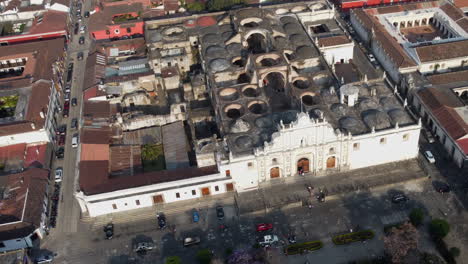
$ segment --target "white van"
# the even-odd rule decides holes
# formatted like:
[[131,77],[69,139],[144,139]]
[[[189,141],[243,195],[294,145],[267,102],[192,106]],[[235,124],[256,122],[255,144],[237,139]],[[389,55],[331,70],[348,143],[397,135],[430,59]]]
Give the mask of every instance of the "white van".
[[78,134],[74,134],[72,140],[72,148],[77,148],[78,146]]

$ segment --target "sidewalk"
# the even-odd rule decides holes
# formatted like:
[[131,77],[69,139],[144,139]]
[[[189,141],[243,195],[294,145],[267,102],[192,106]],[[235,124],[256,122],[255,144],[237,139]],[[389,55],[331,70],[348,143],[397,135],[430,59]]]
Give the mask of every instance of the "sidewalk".
[[[327,194],[327,199],[352,192],[361,191],[368,191],[373,188],[395,184],[420,179],[425,179],[426,174],[421,170],[417,160],[406,161],[350,171],[319,177],[308,174],[304,176],[297,176],[275,180],[262,184],[258,190],[238,194],[237,200],[240,214],[249,214],[259,212],[265,212],[274,208],[295,207],[304,205],[311,201],[315,202],[315,197],[319,189],[324,189]],[[312,196],[307,190],[307,186],[313,186]]]

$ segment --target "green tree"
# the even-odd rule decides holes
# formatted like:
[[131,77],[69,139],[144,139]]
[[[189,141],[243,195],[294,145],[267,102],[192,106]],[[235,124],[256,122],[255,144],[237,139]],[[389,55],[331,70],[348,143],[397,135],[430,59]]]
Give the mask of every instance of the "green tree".
[[411,223],[416,227],[420,226],[423,223],[424,219],[424,213],[422,209],[420,208],[416,208],[412,210],[409,216]]
[[443,238],[449,233],[450,229],[450,225],[445,220],[441,219],[435,219],[433,220],[432,220],[429,227],[429,231],[433,237],[437,239],[441,239]]
[[176,256],[169,256],[171,257],[167,257],[166,260],[165,264],[180,264],[182,263],[180,257]]
[[206,7],[205,3],[201,2],[194,2],[192,3],[188,3],[186,6],[187,10],[191,11],[192,12],[198,12],[203,11],[207,8]]
[[210,250],[206,249],[204,249],[199,251],[198,250],[196,257],[199,263],[202,264],[210,264],[213,256]]
[[229,8],[235,5],[245,4],[245,0],[210,0],[208,3],[208,9],[211,11],[215,11],[224,10]]

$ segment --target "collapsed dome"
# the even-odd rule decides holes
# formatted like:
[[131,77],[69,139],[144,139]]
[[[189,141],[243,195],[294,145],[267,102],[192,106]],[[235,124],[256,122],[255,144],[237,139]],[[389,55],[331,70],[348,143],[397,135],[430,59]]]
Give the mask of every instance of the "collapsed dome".
[[305,46],[305,45],[297,48],[295,53],[298,58],[307,59],[305,58],[310,58],[314,57],[315,53],[313,48],[309,46]]
[[356,118],[347,116],[340,119],[339,118],[339,123],[340,127],[348,131],[349,133],[354,134],[358,134],[361,130],[361,126],[360,122]]
[[373,100],[369,98],[363,98],[359,103],[359,107],[360,111],[365,111],[369,109],[374,109],[378,108],[378,103]]
[[409,124],[413,122],[409,116],[404,110],[400,109],[393,109],[388,112],[388,114],[391,120],[392,125],[394,125],[397,123],[400,125],[404,125]]
[[347,115],[348,111],[348,106],[344,104],[336,103],[337,104],[333,104],[331,107],[332,112],[335,114],[339,117],[341,117]]
[[237,119],[231,124],[230,128],[230,132],[233,133],[241,133],[249,131],[251,127],[249,123],[242,119]]
[[238,148],[243,149],[248,149],[253,147],[254,145],[253,139],[249,136],[245,136],[247,135],[243,136],[239,136],[239,137],[235,139],[235,144]]

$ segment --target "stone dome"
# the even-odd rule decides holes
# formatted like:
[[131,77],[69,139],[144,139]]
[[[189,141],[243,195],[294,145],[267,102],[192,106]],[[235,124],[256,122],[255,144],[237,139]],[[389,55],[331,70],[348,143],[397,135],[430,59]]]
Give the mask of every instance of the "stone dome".
[[230,132],[233,133],[240,133],[249,131],[251,127],[249,123],[242,119],[237,119],[231,124],[230,128]]
[[158,42],[162,40],[163,38],[162,34],[153,30],[151,30],[155,32],[151,32],[150,35],[150,41],[153,42]]
[[213,59],[209,64],[210,68],[209,66],[211,72],[214,73],[223,71],[229,68],[230,67],[230,63],[228,60],[220,58],[216,59]]
[[264,117],[260,117],[255,120],[255,125],[259,128],[268,128],[273,127],[273,122],[269,117],[265,116]]
[[379,106],[377,102],[369,98],[363,98],[359,103],[359,108],[361,111],[365,111],[369,109],[375,109]]
[[308,38],[303,34],[292,34],[294,35],[290,35],[289,40],[295,44],[303,43],[308,41]]
[[242,45],[239,43],[232,43],[228,45],[227,46],[226,48],[229,52],[237,54],[242,50]]
[[287,23],[283,25],[283,27],[284,31],[288,34],[292,34],[300,32],[302,32],[302,28],[301,25],[296,22],[292,23]]
[[244,136],[239,136],[239,137],[235,139],[235,144],[238,148],[243,149],[247,149],[252,148],[254,144],[253,140],[250,136],[246,136],[246,135]]
[[361,114],[365,124],[370,128],[374,127],[376,129],[382,129],[389,128],[391,125],[389,118],[387,114],[376,109],[370,109],[365,111]]
[[222,57],[224,56],[226,52],[225,48],[222,47],[218,45],[212,45],[205,49],[205,56],[212,57],[212,58],[217,57]]
[[204,35],[202,39],[204,43],[215,43],[219,42],[220,39],[218,35],[213,33],[209,33],[209,34]]
[[340,119],[339,120],[339,126],[352,134],[358,134],[361,130],[361,124],[357,118],[347,116]]
[[387,112],[391,120],[392,125],[394,125],[397,123],[400,125],[404,125],[409,124],[413,122],[409,116],[404,110],[400,109],[393,109]]
[[284,16],[280,18],[280,22],[284,24],[289,23],[297,23],[297,19],[293,18],[295,17],[289,16]]
[[391,96],[385,96],[387,97],[383,97],[379,99],[381,106],[382,104],[385,110],[390,110],[398,107],[399,105],[395,97]]

